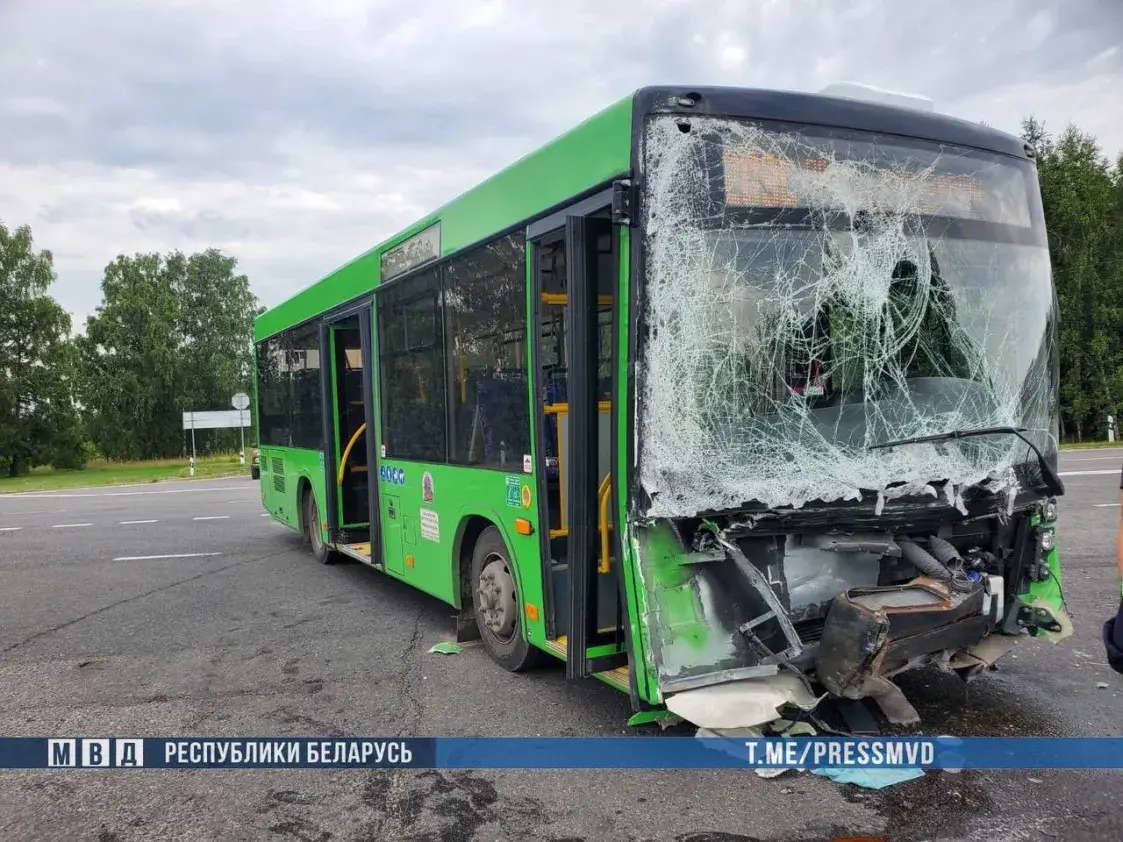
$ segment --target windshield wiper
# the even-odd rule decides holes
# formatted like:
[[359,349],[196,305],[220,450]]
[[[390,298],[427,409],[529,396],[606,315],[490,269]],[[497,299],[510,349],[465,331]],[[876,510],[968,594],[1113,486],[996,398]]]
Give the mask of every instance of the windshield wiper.
[[1025,435],[1028,429],[1009,426],[992,427],[966,430],[956,430],[944,433],[920,436],[887,442],[882,442],[868,445],[867,449],[885,448],[908,444],[951,440],[997,434],[1006,434],[1015,435],[1027,444],[1037,457],[1042,476],[1049,491],[1055,496],[1064,495],[1065,489],[1062,480],[1049,464],[1041,450]]

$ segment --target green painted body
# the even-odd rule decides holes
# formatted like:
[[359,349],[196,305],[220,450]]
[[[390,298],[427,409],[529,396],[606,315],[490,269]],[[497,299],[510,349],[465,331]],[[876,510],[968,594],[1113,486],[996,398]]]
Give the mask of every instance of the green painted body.
[[[458,608],[462,608],[461,563],[464,534],[483,522],[498,527],[513,558],[518,587],[525,603],[538,608],[536,620],[523,616],[525,633],[531,644],[558,654],[546,646],[545,599],[536,494],[537,476],[451,465],[380,459],[371,469],[371,482],[378,482],[385,572]],[[630,95],[257,318],[255,325],[255,341],[314,318],[339,303],[367,295],[380,283],[380,254],[439,220],[442,255],[456,252],[630,171],[633,103]],[[301,530],[299,491],[309,483],[324,513],[325,484],[320,452],[262,446],[262,500],[269,514],[295,530]],[[633,640],[645,641],[644,596],[636,587],[630,548],[625,545],[623,564]],[[620,295],[622,312],[627,312],[629,230],[621,229]],[[618,507],[613,521],[626,524],[627,492],[620,478],[627,474],[620,464],[616,469]],[[658,698],[640,657],[636,674],[640,697],[650,702]],[[283,492],[275,489],[271,467],[274,457],[286,460],[287,481]],[[622,329],[617,359],[622,379],[628,377],[628,333]],[[436,541],[422,535],[422,510],[440,526]],[[431,504],[422,501],[422,476],[428,471],[433,479],[434,498]],[[401,484],[380,481],[382,465],[403,471]],[[514,527],[517,517],[531,522],[532,536],[519,535]],[[335,452],[340,455],[344,447],[337,416],[334,424]],[[589,650],[590,657],[620,651],[620,646]],[[534,312],[528,260],[528,314]],[[523,507],[523,486],[531,492],[531,506]],[[533,466],[541,464],[537,452],[531,453]],[[509,496],[509,482],[517,491],[517,499]],[[375,452],[380,454],[382,442],[376,437]],[[371,327],[377,343],[377,317]],[[620,414],[621,432],[628,420]],[[377,395],[378,382],[372,383],[372,393]],[[322,539],[330,544],[326,528]]]
[[[1031,582],[1027,593],[1020,598],[1027,604],[1031,604],[1038,599],[1057,611],[1063,611],[1064,604],[1061,577],[1060,553],[1055,539],[1054,546],[1044,557],[1044,563],[1052,574],[1043,581]],[[1047,530],[1056,535],[1057,530],[1056,523],[1048,524],[1044,523],[1039,513],[1034,513],[1030,519],[1031,525],[1042,530]]]
[[[522,602],[536,610],[523,613],[523,627],[529,643],[557,655],[549,643],[537,492],[540,454],[531,452],[531,473],[515,473],[443,464],[378,459],[370,468],[370,489],[378,488],[381,546],[371,557],[383,561],[385,573],[460,609],[465,589],[461,579],[466,535],[477,534],[481,525],[497,526],[511,556]],[[257,318],[254,339],[260,340],[307,321],[344,302],[370,298],[380,282],[380,255],[438,220],[441,226],[441,255],[451,254],[537,216],[632,170],[633,100],[628,96]],[[663,703],[657,666],[666,650],[703,654],[715,648],[714,631],[707,623],[687,562],[687,553],[668,521],[636,523],[629,519],[628,409],[616,413],[617,462],[614,466],[614,523],[620,526],[618,567],[623,579],[631,646],[629,665],[637,699],[651,706]],[[328,490],[323,452],[261,446],[261,485],[264,508],[279,522],[301,531],[300,495],[306,486],[314,493],[323,519]],[[618,225],[620,263],[618,312],[627,314],[633,290],[630,263],[632,229]],[[618,382],[627,383],[632,375],[630,320],[625,318],[619,328],[615,362]],[[1040,598],[1060,610],[1059,555],[1055,549],[1047,558],[1055,577],[1031,586],[1029,598]],[[531,263],[528,253],[527,331],[535,331]],[[423,500],[423,475],[431,474],[433,500]],[[336,458],[345,446],[336,417],[334,429]],[[372,431],[375,455],[381,453],[380,423]],[[516,520],[528,521],[532,535],[518,534]],[[366,384],[378,408],[378,380]],[[284,482],[279,484],[273,460],[282,460]],[[533,419],[539,409],[536,395],[528,395]],[[565,611],[564,595],[558,594],[555,609]],[[330,530],[320,524],[323,541],[330,544]],[[644,714],[637,722],[653,721],[659,714]],[[377,349],[377,317],[371,329]],[[597,656],[621,650],[601,647]]]

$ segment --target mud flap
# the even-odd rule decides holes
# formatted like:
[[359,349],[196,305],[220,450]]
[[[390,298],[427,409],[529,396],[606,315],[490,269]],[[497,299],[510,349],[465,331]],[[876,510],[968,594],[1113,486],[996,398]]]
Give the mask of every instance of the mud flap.
[[477,624],[475,615],[469,602],[469,606],[458,613],[455,618],[456,628],[456,634],[455,639],[459,644],[481,639],[480,631]]

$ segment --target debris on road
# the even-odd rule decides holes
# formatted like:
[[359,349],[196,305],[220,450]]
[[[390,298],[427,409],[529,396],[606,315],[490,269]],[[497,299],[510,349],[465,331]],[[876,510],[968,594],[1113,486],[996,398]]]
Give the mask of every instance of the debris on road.
[[429,653],[452,654],[457,654],[461,653],[462,649],[460,645],[454,642],[441,641],[435,644],[428,650]]
[[1110,685],[1105,681],[1097,681],[1095,686],[1100,689],[1108,689]]
[[839,784],[850,783],[869,789],[880,789],[917,778],[924,777],[924,771],[919,768],[824,768],[811,770],[812,774],[829,778]]

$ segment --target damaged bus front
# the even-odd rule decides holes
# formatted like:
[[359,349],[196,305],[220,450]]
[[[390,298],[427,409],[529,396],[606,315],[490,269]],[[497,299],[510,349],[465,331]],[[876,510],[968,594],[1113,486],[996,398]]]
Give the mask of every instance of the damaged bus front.
[[637,124],[642,236],[633,496],[626,536],[642,583],[644,652],[667,708],[700,726],[721,729],[762,725],[787,701],[807,707],[823,694],[875,699],[893,722],[915,722],[916,713],[891,679],[906,670],[931,663],[970,678],[1029,636],[1058,639],[1072,630],[1063,610],[1055,529],[1057,495],[1056,307],[1033,152],[1009,136],[934,115],[819,100],[822,113],[852,114],[844,128],[762,119],[732,95],[690,94],[655,103]]

